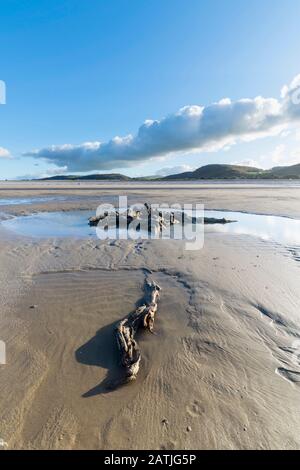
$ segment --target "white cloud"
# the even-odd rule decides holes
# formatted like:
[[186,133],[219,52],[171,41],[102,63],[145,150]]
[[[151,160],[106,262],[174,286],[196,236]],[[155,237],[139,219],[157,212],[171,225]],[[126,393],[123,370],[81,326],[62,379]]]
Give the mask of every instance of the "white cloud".
[[69,171],[81,171],[108,170],[133,166],[140,162],[176,153],[195,151],[215,151],[232,146],[238,142],[249,141],[278,133],[288,126],[300,120],[300,103],[297,99],[300,86],[300,75],[282,89],[281,99],[257,97],[253,99],[243,99],[233,102],[227,98],[205,107],[195,105],[182,107],[177,113],[169,115],[161,120],[146,120],[134,136],[130,135],[123,137],[118,136],[107,142],[89,142],[78,145],[71,145],[53,146],[25,154],[35,158],[41,158],[53,164],[67,167]]
[[300,151],[291,150],[287,145],[283,144],[279,144],[269,154],[263,155],[258,160],[262,162],[263,168],[271,168],[277,166],[286,166],[298,164],[300,163]]
[[300,129],[298,129],[297,131],[296,129],[295,135],[294,133],[295,139],[298,143],[299,141],[300,143]]
[[51,168],[47,169],[45,173],[43,173],[43,175],[44,177],[49,176],[53,176],[60,175],[66,173],[68,169],[67,166],[65,166],[63,167]]
[[285,154],[286,156],[286,146],[283,144],[281,144],[276,147],[271,156],[271,162],[274,164],[279,165],[283,162],[286,161]]
[[45,178],[50,176],[54,176],[61,175],[67,172],[67,167],[58,167],[56,168],[50,168],[44,171],[34,173],[26,174],[20,176],[19,175],[17,179],[25,180]]
[[9,151],[6,149],[2,147],[0,147],[0,158],[3,158],[8,159],[12,158]]
[[250,160],[241,161],[237,162],[233,162],[230,164],[234,165],[241,166],[246,166],[256,168],[262,168],[261,163],[258,162],[258,161],[250,159]]
[[194,168],[188,165],[179,165],[181,166],[167,167],[163,168],[159,170],[155,173],[155,176],[162,176],[162,177],[175,174],[191,171],[192,171],[196,168]]

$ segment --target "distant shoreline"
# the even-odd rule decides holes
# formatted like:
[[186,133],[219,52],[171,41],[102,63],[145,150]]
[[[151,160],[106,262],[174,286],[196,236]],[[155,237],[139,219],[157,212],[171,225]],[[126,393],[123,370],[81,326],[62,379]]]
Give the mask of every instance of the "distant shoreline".
[[50,177],[42,178],[42,180],[49,181],[49,180],[60,181],[92,181],[96,180],[107,181],[175,181],[179,180],[182,181],[208,180],[215,181],[238,180],[300,180],[300,164],[289,166],[279,166],[266,170],[248,166],[221,164],[209,164],[201,167],[195,170],[176,174],[164,175],[153,175],[141,177],[131,177],[119,173],[115,173],[79,175],[57,175]]

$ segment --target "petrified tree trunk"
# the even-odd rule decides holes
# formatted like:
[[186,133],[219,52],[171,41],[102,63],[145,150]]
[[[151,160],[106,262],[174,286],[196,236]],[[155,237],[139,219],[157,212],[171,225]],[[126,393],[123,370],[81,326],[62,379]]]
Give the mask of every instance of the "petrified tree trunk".
[[139,370],[141,357],[141,353],[137,342],[134,338],[139,328],[145,328],[152,332],[153,332],[154,321],[157,310],[157,302],[159,297],[159,293],[161,289],[154,281],[146,280],[145,286],[146,292],[145,299],[145,303],[139,307],[126,318],[119,323],[116,328],[116,336],[118,345],[121,355],[121,364],[124,366],[126,375],[126,381],[130,381],[135,379]]

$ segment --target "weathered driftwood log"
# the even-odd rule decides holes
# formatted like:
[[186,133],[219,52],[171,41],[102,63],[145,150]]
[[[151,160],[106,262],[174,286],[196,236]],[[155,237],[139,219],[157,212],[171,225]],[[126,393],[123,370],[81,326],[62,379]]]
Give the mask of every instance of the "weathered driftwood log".
[[204,217],[204,224],[226,224],[235,222],[237,222],[233,220],[229,220],[225,218],[212,218]]
[[125,218],[127,219],[127,227],[129,226],[132,221],[139,218],[140,216],[140,211],[136,210],[131,211],[127,210],[125,214],[120,214],[119,211],[111,212],[107,211],[100,215],[93,216],[89,218],[89,224],[91,227],[96,226],[100,223],[99,222],[105,219],[109,219],[109,217],[115,216],[116,225],[117,229],[119,226],[120,218],[124,217]]
[[119,323],[116,328],[116,334],[117,342],[121,356],[121,364],[125,369],[126,381],[130,381],[135,379],[139,370],[141,357],[141,353],[137,342],[135,339],[136,332],[141,328],[147,329],[151,332],[153,332],[154,321],[157,310],[157,302],[159,297],[159,293],[161,289],[154,281],[146,280],[145,287],[146,292],[144,301],[146,302],[139,307],[126,318]]
[[180,213],[171,211],[170,213],[165,213],[161,210],[152,208],[148,203],[144,203],[145,211],[135,210],[128,209],[126,212],[120,214],[118,210],[113,213],[105,212],[102,215],[90,217],[89,222],[89,226],[97,226],[99,222],[104,220],[107,221],[107,226],[111,223],[116,224],[116,228],[119,228],[121,219],[124,220],[123,226],[127,224],[127,229],[133,220],[145,218],[148,222],[147,225],[149,234],[150,233],[162,232],[167,227],[180,223],[183,225],[188,224],[195,224],[199,223],[210,224],[225,224],[235,222],[224,218],[219,218],[205,217],[202,219],[198,217],[193,217],[189,216],[185,213]]

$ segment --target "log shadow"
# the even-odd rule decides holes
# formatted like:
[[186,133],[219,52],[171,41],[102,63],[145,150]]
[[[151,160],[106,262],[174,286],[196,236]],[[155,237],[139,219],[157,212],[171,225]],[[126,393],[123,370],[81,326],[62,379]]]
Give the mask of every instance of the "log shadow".
[[[75,357],[78,362],[85,365],[96,366],[107,370],[107,373],[103,381],[82,395],[85,398],[91,397],[96,395],[109,393],[123,385],[128,384],[128,379],[120,362],[120,354],[117,343],[116,336],[116,328],[120,321],[118,320],[105,326],[97,331],[95,336],[78,348],[75,352]],[[149,291],[146,285],[144,289],[144,296],[135,303],[136,308],[137,308],[149,301]],[[137,338],[138,338],[142,332],[137,333]]]
[[120,364],[120,358],[117,343],[115,339],[115,329],[118,322],[117,321],[105,326],[96,332],[95,336],[78,348],[75,352],[75,357],[78,362],[85,365],[93,366],[97,366],[107,370],[107,374],[103,381],[95,387],[83,394],[83,397],[89,397],[100,394],[108,393],[113,390],[122,379],[122,368]]

